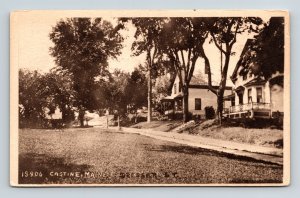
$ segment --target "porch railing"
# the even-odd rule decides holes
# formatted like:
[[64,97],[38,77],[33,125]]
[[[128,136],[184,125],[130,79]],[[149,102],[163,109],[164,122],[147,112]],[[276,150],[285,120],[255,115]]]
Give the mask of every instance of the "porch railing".
[[225,114],[232,113],[242,112],[250,110],[259,109],[271,109],[271,107],[270,103],[247,103],[249,104],[244,104],[228,107],[230,108],[224,108],[224,112]]

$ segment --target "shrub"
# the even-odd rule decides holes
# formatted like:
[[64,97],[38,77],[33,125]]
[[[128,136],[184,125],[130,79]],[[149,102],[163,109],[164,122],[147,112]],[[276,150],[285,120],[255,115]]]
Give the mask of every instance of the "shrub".
[[279,129],[283,129],[283,120],[284,122],[283,117],[283,113],[278,111],[277,112],[273,112],[272,116],[273,120],[273,124]]
[[201,119],[201,115],[197,114],[195,114],[192,116],[192,120],[196,121],[195,122],[199,123]]
[[166,115],[161,115],[157,118],[159,122],[160,121],[165,121],[169,120],[168,116]]
[[206,106],[205,109],[205,115],[206,119],[214,119],[215,117],[215,111],[213,107],[211,106]]

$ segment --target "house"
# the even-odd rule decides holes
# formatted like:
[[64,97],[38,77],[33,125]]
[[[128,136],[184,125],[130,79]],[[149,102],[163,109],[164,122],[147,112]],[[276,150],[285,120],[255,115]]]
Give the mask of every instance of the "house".
[[245,56],[246,52],[251,53],[251,46],[253,42],[253,39],[248,39],[240,56],[240,58],[232,74],[231,79],[234,85],[234,90],[233,94],[228,95],[223,98],[226,100],[231,101],[231,106],[225,109],[223,114],[225,118],[226,117],[235,119],[240,118],[261,118],[266,119],[274,117],[276,113],[277,114],[283,115],[283,74],[278,72],[272,75],[269,79],[265,79],[262,75],[254,75],[249,68],[249,64],[252,64],[250,60]]
[[62,113],[59,108],[57,108],[53,111],[55,112],[50,113],[49,114],[50,110],[51,109],[46,108],[45,111],[45,119],[47,122],[48,127],[57,128],[61,128],[63,126]]
[[[210,91],[207,84],[190,84],[189,87],[188,110],[188,111],[194,115],[200,115],[202,118],[205,114],[205,107],[210,106],[212,106],[215,110],[217,107],[217,98],[215,94]],[[183,96],[181,87],[179,82],[179,78],[177,76],[173,84],[172,91],[171,95],[168,96],[161,99],[161,105],[164,113],[167,115],[171,113],[182,113],[183,108]],[[224,94],[229,95],[227,94],[232,94],[232,88],[230,87],[226,87],[225,92]],[[231,105],[230,101],[225,101],[225,106],[229,106]],[[212,87],[217,88],[217,85]]]

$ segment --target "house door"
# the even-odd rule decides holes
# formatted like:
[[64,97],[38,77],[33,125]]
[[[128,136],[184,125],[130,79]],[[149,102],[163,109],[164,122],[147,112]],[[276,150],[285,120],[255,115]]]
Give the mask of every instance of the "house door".
[[238,102],[237,100],[238,104],[243,104],[243,97],[245,88],[241,86],[240,86],[238,87],[237,87],[235,91],[236,91],[238,98]]
[[239,92],[238,94],[239,104],[243,104],[243,92]]

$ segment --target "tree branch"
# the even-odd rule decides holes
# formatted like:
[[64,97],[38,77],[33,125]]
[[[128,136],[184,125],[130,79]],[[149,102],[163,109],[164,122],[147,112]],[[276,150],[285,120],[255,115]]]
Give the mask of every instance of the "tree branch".
[[150,71],[152,62],[151,57],[151,53],[149,48],[147,51],[147,57],[146,57],[148,64],[148,71],[149,69]]
[[189,48],[188,53],[187,66],[187,70],[188,72],[190,68],[190,64],[191,52],[192,51],[191,48]]
[[[189,69],[186,64],[183,52],[183,50],[180,50],[181,55],[182,63],[183,68],[186,74],[188,73]],[[186,61],[189,62],[189,60]]]
[[240,18],[237,22],[236,29],[235,28],[234,38],[230,44],[229,45],[231,49],[233,45],[236,41],[237,33],[240,25],[239,21],[240,23]]
[[197,56],[194,52],[193,54],[193,57],[191,61],[192,61],[192,63],[191,67],[189,71],[187,80],[188,84],[189,84],[193,76],[193,73],[195,68],[195,64],[198,58],[198,54]]
[[182,63],[184,67],[186,66],[184,57],[183,52],[183,50],[180,50],[181,53]]
[[175,51],[174,49],[175,56],[177,61],[175,62],[179,63],[177,65],[179,68],[180,73],[179,71],[180,74],[182,79],[182,73],[180,72],[184,71],[184,79],[186,82],[187,77],[185,68],[182,68],[182,64],[180,63],[179,54],[178,56],[178,51]]
[[213,92],[216,96],[217,94],[217,90],[213,88],[212,84],[212,80],[211,71],[210,64],[209,60],[204,51],[203,46],[201,51],[202,55],[203,59],[204,57],[205,65],[206,69],[207,67],[208,82],[208,86],[209,90]]
[[158,48],[154,47],[154,51],[152,56],[152,60],[151,67],[154,63],[154,60],[157,54],[157,49]]
[[223,50],[219,44],[218,44],[215,36],[214,33],[210,32],[211,35],[217,48],[223,53],[226,54],[226,51]]
[[169,50],[171,51],[167,53],[169,57],[174,64],[174,68],[177,76],[178,76],[180,83],[181,86],[183,86],[183,81],[181,71],[181,66],[177,63],[179,63],[178,56],[176,56],[177,54],[175,50]]

